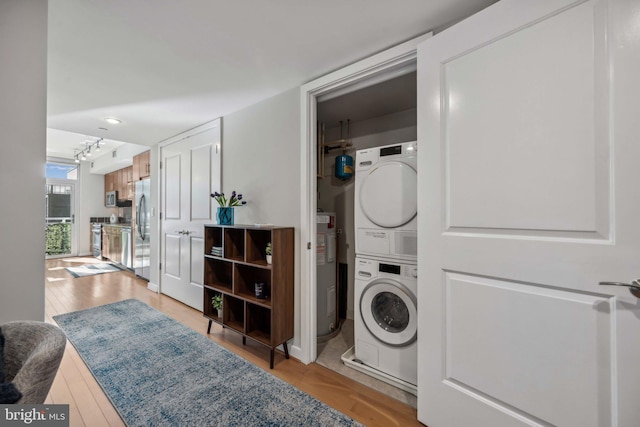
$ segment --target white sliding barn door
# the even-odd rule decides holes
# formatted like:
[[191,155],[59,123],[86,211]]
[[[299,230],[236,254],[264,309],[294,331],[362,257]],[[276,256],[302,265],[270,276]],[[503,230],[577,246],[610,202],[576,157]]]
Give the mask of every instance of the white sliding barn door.
[[599,1],[502,1],[422,43],[418,50],[419,222],[419,315],[418,418],[430,427],[566,426],[571,427],[639,426],[640,420],[640,301],[623,287],[598,285],[602,281],[630,282],[640,274],[640,2],[623,0]]
[[215,223],[215,211],[210,193],[220,190],[221,181],[220,158],[220,145],[221,137],[220,118],[210,124],[186,134],[175,142],[161,148],[162,167],[161,171],[162,199],[162,249],[161,292],[199,310],[203,309],[203,286],[204,224]]

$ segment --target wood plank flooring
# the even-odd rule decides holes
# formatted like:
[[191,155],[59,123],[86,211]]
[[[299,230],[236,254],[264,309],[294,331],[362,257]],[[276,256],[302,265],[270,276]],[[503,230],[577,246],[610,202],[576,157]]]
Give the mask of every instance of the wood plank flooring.
[[[242,338],[237,334],[213,324],[210,335],[206,335],[207,321],[201,313],[169,297],[151,292],[146,287],[147,282],[137,278],[131,272],[120,272],[77,278],[73,278],[63,267],[95,262],[95,258],[63,258],[46,260],[46,296],[45,321],[56,324],[52,317],[56,315],[132,298],[136,298],[155,308],[263,369],[268,371],[367,426],[424,426],[417,421],[415,409],[352,380],[314,363],[305,365],[295,359],[286,360],[282,354],[276,354],[274,370],[269,370],[269,349],[247,339],[247,345],[242,345]],[[124,426],[124,423],[72,345],[68,342],[62,362],[46,403],[70,405],[70,427],[91,426]]]

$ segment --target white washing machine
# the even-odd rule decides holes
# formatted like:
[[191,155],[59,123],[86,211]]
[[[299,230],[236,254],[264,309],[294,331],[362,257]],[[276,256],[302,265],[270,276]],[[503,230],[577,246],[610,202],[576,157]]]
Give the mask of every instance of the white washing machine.
[[417,143],[413,141],[356,151],[356,160],[354,223],[356,231],[356,254],[361,255],[411,261],[417,261]]
[[416,264],[356,257],[355,297],[356,315],[354,320],[355,358],[361,363],[414,386],[417,384],[417,268]]

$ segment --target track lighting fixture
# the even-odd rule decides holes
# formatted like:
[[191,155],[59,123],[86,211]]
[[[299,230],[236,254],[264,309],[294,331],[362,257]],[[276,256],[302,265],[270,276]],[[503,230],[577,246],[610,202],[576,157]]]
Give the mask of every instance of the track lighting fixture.
[[75,150],[74,158],[76,163],[79,163],[80,159],[83,160],[87,160],[87,156],[88,157],[92,156],[92,147],[96,146],[95,147],[95,151],[100,151],[101,147],[100,146],[101,141],[104,145],[103,138],[99,138],[94,142],[88,142],[90,141],[85,142],[85,148],[81,150]]

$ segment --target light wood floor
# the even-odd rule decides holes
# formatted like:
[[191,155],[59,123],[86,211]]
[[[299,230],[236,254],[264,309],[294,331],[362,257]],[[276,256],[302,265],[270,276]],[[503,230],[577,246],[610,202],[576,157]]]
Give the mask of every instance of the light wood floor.
[[[265,370],[269,371],[269,349],[249,340],[244,347],[240,335],[213,324],[211,334],[206,335],[207,321],[201,313],[169,297],[151,292],[146,287],[147,283],[129,272],[119,272],[74,279],[63,267],[95,262],[95,258],[67,258],[46,261],[46,298],[45,321],[55,324],[53,316],[131,298],[136,298],[159,310]],[[367,426],[424,426],[416,420],[416,410],[400,402],[314,363],[305,365],[294,359],[285,360],[283,355],[277,353],[273,374]],[[71,344],[68,342],[62,362],[46,403],[70,405],[70,427],[87,426],[124,426],[124,423]]]

